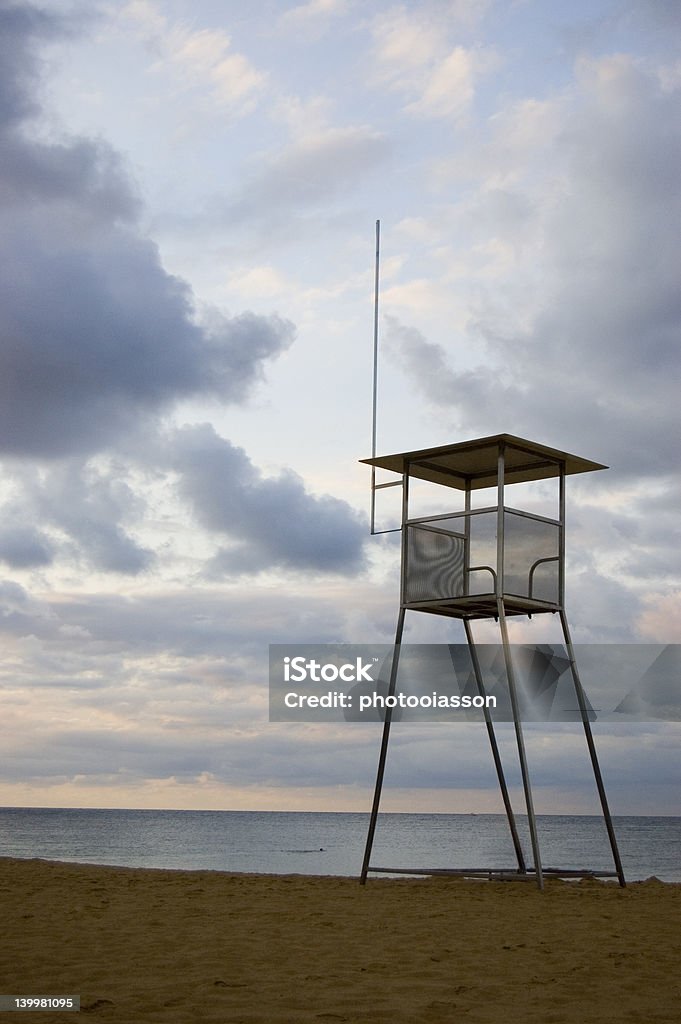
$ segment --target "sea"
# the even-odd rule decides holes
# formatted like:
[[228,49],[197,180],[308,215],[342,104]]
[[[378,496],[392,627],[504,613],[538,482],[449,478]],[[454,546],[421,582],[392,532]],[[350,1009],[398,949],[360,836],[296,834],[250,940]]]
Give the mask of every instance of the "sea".
[[[135,867],[253,873],[357,876],[360,872],[368,826],[368,814],[358,813],[24,808],[0,808],[0,856]],[[514,869],[515,861],[506,817],[496,814],[437,814],[383,813],[379,816],[371,861],[372,865],[402,869],[467,868]],[[654,877],[667,882],[681,882],[681,817],[620,816],[613,819],[626,879],[632,881]],[[536,818],[543,867],[570,870],[613,871],[613,864],[603,819],[594,816],[540,815]],[[526,819],[518,815],[518,828],[529,864],[530,845]]]

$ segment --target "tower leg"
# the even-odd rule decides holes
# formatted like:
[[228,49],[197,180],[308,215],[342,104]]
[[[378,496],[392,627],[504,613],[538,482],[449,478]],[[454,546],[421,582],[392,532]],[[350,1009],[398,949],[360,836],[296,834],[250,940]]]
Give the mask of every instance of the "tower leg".
[[[386,707],[377,774],[369,827],[360,878],[360,884],[365,885],[370,862],[381,796],[392,716],[392,707]],[[405,614],[405,609],[401,606],[398,617],[388,692],[388,696],[393,696],[395,691]]]
[[603,781],[600,769],[583,690],[578,672],[572,643],[565,612],[562,609],[559,613],[572,676],[590,757],[613,858],[620,886],[625,887],[626,884],[616,838]]
[[471,624],[466,618],[463,623],[473,666],[478,692],[485,702],[483,706],[483,713],[500,789],[510,829],[518,866],[520,872],[525,873],[526,867],[522,847],[518,833],[514,814],[504,774],[503,765],[498,747],[494,726],[486,701],[486,693]]
[[502,597],[497,597],[497,604],[499,623],[501,632],[504,657],[513,717],[527,813],[537,884],[539,889],[543,891],[544,885],[543,876],[534,808],[518,701],[516,683],[504,606]]

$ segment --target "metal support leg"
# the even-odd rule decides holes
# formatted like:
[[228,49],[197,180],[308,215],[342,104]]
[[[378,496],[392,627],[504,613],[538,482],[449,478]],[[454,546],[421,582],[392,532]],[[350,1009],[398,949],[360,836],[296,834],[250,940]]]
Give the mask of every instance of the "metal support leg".
[[503,598],[497,598],[497,606],[507,678],[514,722],[515,731],[529,826],[534,863],[538,889],[543,890],[544,884],[535,815],[521,721],[517,695],[516,683],[503,602]]
[[504,774],[503,765],[498,747],[493,723],[486,700],[486,694],[473,633],[469,620],[464,620],[464,626],[479,694],[484,699],[483,712],[491,749],[502,797],[508,820],[519,870],[525,874],[526,868],[522,847],[518,833],[514,814]]
[[613,858],[620,886],[625,887],[626,883],[604,785],[600,769],[588,714],[588,710],[578,672],[572,643],[565,612],[560,610],[560,618],[577,699],[590,757]]
[[[386,707],[377,774],[369,827],[360,878],[360,884],[365,885],[369,867],[381,796],[392,715],[392,707]],[[393,696],[395,691],[405,614],[405,609],[401,606],[398,618],[388,692],[388,696]]]

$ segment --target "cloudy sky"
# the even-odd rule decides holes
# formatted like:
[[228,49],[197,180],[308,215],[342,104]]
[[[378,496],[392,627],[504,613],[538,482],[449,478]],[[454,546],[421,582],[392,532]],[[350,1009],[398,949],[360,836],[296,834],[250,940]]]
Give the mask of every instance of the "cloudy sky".
[[[0,627],[2,631],[0,804],[13,805],[368,810],[379,740],[377,726],[268,723],[267,652],[269,643],[390,643],[397,613],[396,539],[368,537],[368,471],[356,461],[370,454],[374,222],[382,223],[379,452],[401,451],[508,431],[608,464],[609,472],[569,481],[568,610],[576,641],[673,644],[681,640],[679,510],[681,122],[680,6],[673,0],[422,0],[418,2],[239,0],[0,0]],[[396,729],[385,806],[392,809],[499,810],[490,758],[475,724]],[[653,723],[597,726],[597,740],[614,813],[681,813],[681,726]],[[582,739],[570,725],[528,730],[538,810],[597,811]],[[407,632],[412,640],[461,640],[458,625],[421,618]]]

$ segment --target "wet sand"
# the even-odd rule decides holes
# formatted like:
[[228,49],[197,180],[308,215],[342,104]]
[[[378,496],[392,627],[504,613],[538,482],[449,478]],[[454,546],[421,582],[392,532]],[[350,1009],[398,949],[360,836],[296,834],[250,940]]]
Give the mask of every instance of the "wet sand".
[[300,1022],[382,1022],[491,1024],[495,1022],[602,1024],[677,1024],[681,1019],[681,886],[651,880],[624,888],[605,882],[549,882],[543,895],[531,884],[442,879],[370,879],[365,888],[350,878],[252,875],[117,868],[0,858],[2,937],[0,948],[0,994],[81,995],[81,1012],[27,1012],[5,1019],[46,1024],[90,1019],[128,1024],[213,1024],[296,1024]]

